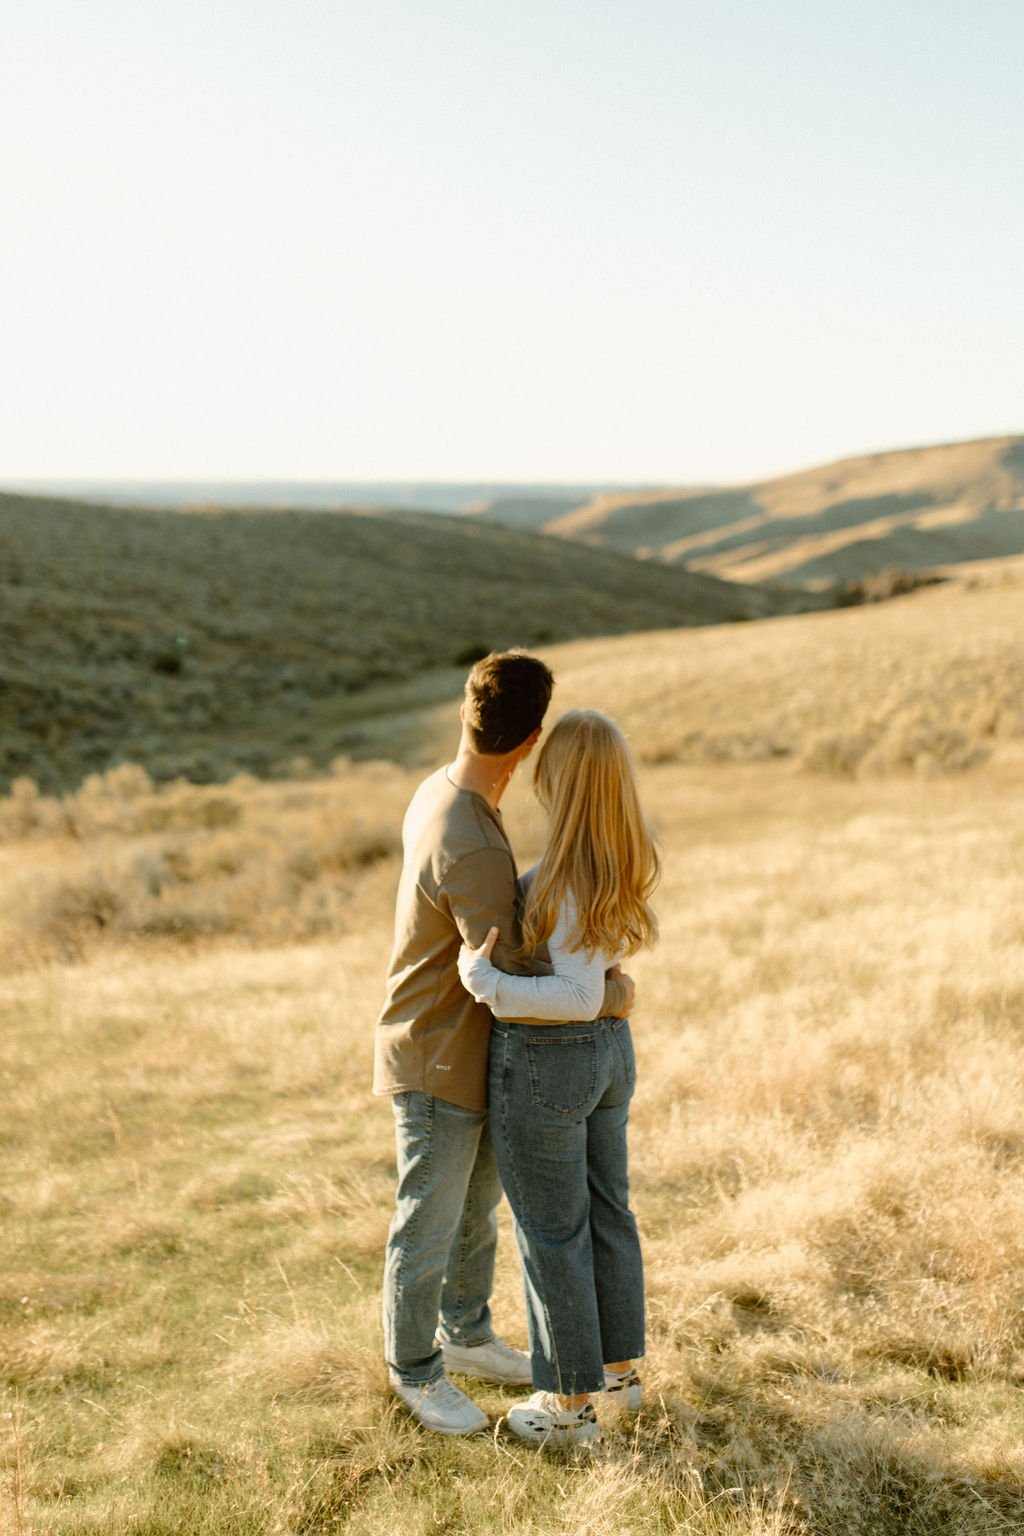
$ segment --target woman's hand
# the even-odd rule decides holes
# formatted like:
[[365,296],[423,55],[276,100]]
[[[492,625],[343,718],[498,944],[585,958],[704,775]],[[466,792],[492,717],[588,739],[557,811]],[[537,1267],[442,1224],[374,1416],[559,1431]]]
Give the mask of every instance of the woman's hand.
[[496,926],[491,926],[483,942],[478,949],[474,949],[467,945],[463,945],[463,950],[469,959],[490,959],[499,935],[500,929]]
[[497,926],[491,926],[480,948],[474,949],[464,943],[460,947],[457,964],[459,975],[464,987],[479,1001],[486,1001],[479,979],[475,980],[472,975],[472,967],[475,961],[481,959],[489,961],[500,931]]

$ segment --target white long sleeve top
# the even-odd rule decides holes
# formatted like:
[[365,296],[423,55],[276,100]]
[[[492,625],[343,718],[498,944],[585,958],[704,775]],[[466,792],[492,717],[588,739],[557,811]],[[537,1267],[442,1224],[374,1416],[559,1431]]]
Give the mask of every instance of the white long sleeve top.
[[570,896],[563,904],[547,946],[555,974],[548,976],[514,976],[498,970],[487,958],[477,957],[463,944],[457,967],[463,984],[478,1002],[486,1004],[496,1018],[534,1019],[556,1023],[594,1020],[599,1014],[604,996],[606,971],[617,962],[619,956],[570,948],[577,926],[576,904]]

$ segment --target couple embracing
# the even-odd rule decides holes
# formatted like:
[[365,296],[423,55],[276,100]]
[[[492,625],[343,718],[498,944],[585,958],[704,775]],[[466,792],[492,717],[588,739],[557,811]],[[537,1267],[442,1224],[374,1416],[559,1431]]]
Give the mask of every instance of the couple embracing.
[[[512,775],[536,746],[553,687],[552,674],[540,659],[515,651],[487,656],[473,667],[466,684],[458,756],[419,785],[402,825],[404,855],[386,1000],[376,1031],[374,1092],[391,1096],[396,1128],[398,1183],[384,1269],[384,1347],[392,1387],[420,1424],[446,1434],[470,1434],[489,1427],[487,1416],[446,1372],[538,1389],[508,1412],[509,1429],[526,1440],[591,1441],[600,1434],[590,1395],[605,1390],[622,1407],[639,1408],[643,1393],[633,1363],[644,1351],[643,1273],[637,1229],[628,1201],[626,1126],[636,1069],[628,1022],[635,989],[618,962],[653,941],[657,927],[648,900],[658,876],[658,857],[640,810],[628,747],[614,722],[593,711],[570,711],[555,724],[537,755],[534,785],[548,822],[540,864],[519,882],[498,806]],[[496,1209],[504,1189],[513,1212],[524,1282],[530,1353],[514,1350],[495,1335],[489,1306],[497,1238]]]

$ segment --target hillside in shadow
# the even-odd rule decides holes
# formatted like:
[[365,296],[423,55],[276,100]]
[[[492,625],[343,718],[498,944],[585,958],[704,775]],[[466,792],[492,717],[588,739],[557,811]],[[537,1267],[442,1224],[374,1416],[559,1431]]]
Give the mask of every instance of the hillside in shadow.
[[757,618],[786,610],[790,599],[680,570],[654,566],[465,518],[409,513],[367,516],[341,512],[214,511],[190,513],[99,506],[0,495],[0,785],[27,774],[47,788],[66,787],[125,758],[144,764],[157,778],[220,779],[241,768],[263,775],[289,772],[296,756],[320,765],[354,745],[347,721],[368,690],[400,684],[431,669],[460,669],[491,648]]

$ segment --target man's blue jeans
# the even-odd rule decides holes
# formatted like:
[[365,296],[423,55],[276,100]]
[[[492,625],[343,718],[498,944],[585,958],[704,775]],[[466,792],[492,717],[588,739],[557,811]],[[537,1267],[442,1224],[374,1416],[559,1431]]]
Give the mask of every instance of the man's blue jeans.
[[603,1364],[634,1359],[644,1353],[643,1265],[636,1224],[629,1206],[626,1128],[637,1071],[628,1021],[610,1017],[579,1024],[525,1025],[494,1021],[490,1053],[490,1114],[499,1170],[515,1219],[524,1276],[534,1387],[567,1395],[604,1389]]
[[393,1096],[398,1172],[396,1207],[388,1235],[383,1284],[384,1353],[393,1377],[408,1385],[430,1383],[444,1372],[441,1351],[435,1345],[435,1334],[466,1347],[488,1342],[494,1335],[489,1303],[493,1282],[497,1234],[496,1209],[502,1194],[486,1112],[469,1110],[421,1092],[404,1092]]

